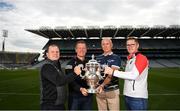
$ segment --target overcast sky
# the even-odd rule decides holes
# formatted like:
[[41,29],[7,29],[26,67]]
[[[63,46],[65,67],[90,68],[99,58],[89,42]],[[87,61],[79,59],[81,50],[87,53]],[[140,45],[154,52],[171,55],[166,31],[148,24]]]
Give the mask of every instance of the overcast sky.
[[53,28],[57,26],[65,26],[69,27],[74,26],[83,26],[85,27],[95,25],[102,27],[106,25],[113,25],[117,26],[126,25],[130,25],[134,26],[141,25],[146,25],[150,26],[157,25],[163,25],[167,26],[172,25],[180,25],[180,0],[0,0],[0,50],[2,50],[2,43],[3,39],[2,34],[2,30],[5,29],[9,31],[8,36],[6,39],[6,48],[5,46],[6,51],[31,52],[42,52],[42,48],[48,40],[42,37],[26,31],[23,29],[37,29],[42,26],[49,26]]

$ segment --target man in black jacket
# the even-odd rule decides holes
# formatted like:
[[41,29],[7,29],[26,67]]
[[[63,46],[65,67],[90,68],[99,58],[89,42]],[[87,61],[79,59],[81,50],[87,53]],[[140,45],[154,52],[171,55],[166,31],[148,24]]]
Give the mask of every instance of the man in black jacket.
[[76,67],[75,70],[74,68],[75,74],[66,75],[62,72],[61,67],[59,60],[60,56],[60,51],[57,45],[56,45],[53,44],[48,47],[47,52],[46,54],[47,58],[45,61],[45,63],[41,68],[40,72],[41,80],[41,110],[64,110],[65,108],[65,100],[67,99],[67,95],[66,84],[74,80],[76,76],[80,74],[81,73],[78,68],[80,67]]
[[[92,94],[88,94],[87,88],[89,88],[86,82],[87,81],[80,78],[82,77],[78,76],[77,76],[74,82],[69,83],[69,99],[68,104],[69,110],[92,110],[93,95]],[[75,48],[76,53],[76,57],[75,57],[67,64],[66,69],[66,74],[69,75],[75,72],[72,70],[77,66],[83,66],[84,69],[85,65],[88,61],[85,57],[87,51],[87,47],[85,42],[81,40],[77,42]],[[82,71],[82,75],[83,74],[86,72]]]

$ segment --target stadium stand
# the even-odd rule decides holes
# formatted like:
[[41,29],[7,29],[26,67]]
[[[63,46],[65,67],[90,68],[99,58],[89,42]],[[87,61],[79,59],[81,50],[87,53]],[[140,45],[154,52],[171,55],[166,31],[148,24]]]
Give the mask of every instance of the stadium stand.
[[26,67],[33,65],[36,61],[37,63],[38,58],[40,55],[40,53],[34,53],[18,52],[14,52],[0,51],[0,68],[13,68],[11,69],[16,68],[28,68]]
[[149,63],[150,67],[156,67],[163,68],[164,66],[158,63],[158,61],[157,63],[155,59],[151,59]]
[[89,26],[86,28],[81,27],[83,26],[74,26],[70,28],[65,27],[61,26],[62,27],[57,27],[53,29],[49,27],[42,27],[39,29],[25,29],[25,30],[41,36],[50,39],[47,43],[43,48],[43,50],[46,50],[48,45],[51,44],[58,44],[61,50],[61,55],[62,65],[66,65],[67,61],[65,61],[75,56],[74,46],[75,46],[76,41],[77,41],[81,39],[85,41],[86,41],[88,48],[87,56],[90,57],[93,53],[95,56],[102,53],[101,46],[101,41],[102,37],[111,37],[114,45],[113,48],[114,53],[115,53],[121,56],[123,61],[122,64],[125,65],[126,57],[128,53],[127,54],[125,43],[127,37],[130,36],[134,36],[138,38],[140,43],[140,52],[141,52],[147,56],[150,60],[150,67],[180,67],[179,60],[180,62],[180,26],[178,25],[171,25],[168,27],[158,25],[153,27],[143,26],[134,27],[130,26],[121,26],[117,28],[118,27],[112,26],[105,26],[101,28],[97,26]]

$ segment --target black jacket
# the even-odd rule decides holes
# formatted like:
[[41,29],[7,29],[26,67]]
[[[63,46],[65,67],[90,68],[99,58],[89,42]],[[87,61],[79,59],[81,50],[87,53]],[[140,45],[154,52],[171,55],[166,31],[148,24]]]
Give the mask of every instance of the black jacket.
[[[89,88],[89,86],[87,84],[86,80],[82,79],[80,76],[76,76],[75,81],[74,81],[70,83],[69,84],[69,95],[72,96],[72,95],[75,96],[80,97],[78,96],[83,96],[81,92],[80,93],[80,89],[81,87],[85,88]],[[80,65],[78,64],[82,64],[84,66],[83,69],[85,66],[85,64],[89,61],[86,59],[83,61],[82,61],[76,57],[72,59],[71,59],[68,63],[66,67],[66,74],[68,75],[72,75],[74,72],[74,67]],[[85,74],[84,70],[83,72],[82,70],[82,74]],[[91,95],[90,93],[89,95]]]
[[58,61],[52,61],[48,59],[44,61],[46,62],[45,63],[41,68],[40,72],[41,80],[41,104],[44,103],[57,105],[64,104],[67,97],[67,93],[66,84],[74,80],[76,76],[75,74],[66,75],[62,72],[60,62]]

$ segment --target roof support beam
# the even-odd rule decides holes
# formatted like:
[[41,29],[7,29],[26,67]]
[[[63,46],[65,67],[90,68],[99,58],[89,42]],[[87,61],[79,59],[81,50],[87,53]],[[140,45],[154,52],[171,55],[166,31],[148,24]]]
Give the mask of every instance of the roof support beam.
[[115,38],[117,34],[117,33],[119,30],[119,28],[116,28],[116,30],[113,36],[113,38]]
[[135,28],[131,29],[133,30],[126,36],[128,37],[134,32]]
[[156,37],[161,34],[165,32],[166,31],[168,30],[166,29],[160,32],[153,36]]
[[86,37],[89,38],[87,31],[87,29],[84,29]]
[[69,32],[72,36],[72,37],[76,38],[75,37],[69,28]]
[[142,37],[146,34],[152,29],[150,27],[146,32],[139,36]]
[[58,34],[55,30],[56,29],[53,29],[54,33],[56,33],[60,39],[61,37],[62,39],[62,36]]
[[103,29],[101,27],[100,32],[100,36],[99,36],[101,40],[102,36],[102,31]]

